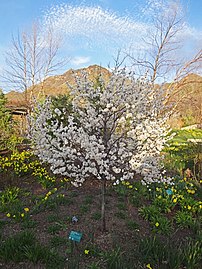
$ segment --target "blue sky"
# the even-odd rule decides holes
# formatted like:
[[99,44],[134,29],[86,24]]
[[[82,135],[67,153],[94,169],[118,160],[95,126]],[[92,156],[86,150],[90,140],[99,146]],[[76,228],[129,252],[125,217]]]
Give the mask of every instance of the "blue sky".
[[[128,49],[131,43],[133,48],[141,48],[141,39],[147,28],[148,28],[151,9],[161,1],[168,2],[171,0],[85,0],[82,1],[76,0],[0,0],[0,73],[4,65],[4,53],[10,46],[12,35],[16,36],[19,31],[28,30],[31,25],[34,21],[38,20],[46,27],[47,21],[51,19],[58,31],[62,32],[65,41],[61,52],[72,59],[65,68],[78,68],[92,64],[100,64],[106,66],[110,62],[112,62],[119,49]],[[198,49],[202,47],[202,20],[201,16],[202,4],[201,0],[183,0],[181,1],[186,11],[186,27],[183,33],[183,37],[187,44],[185,50],[188,55],[192,53],[194,49]]]

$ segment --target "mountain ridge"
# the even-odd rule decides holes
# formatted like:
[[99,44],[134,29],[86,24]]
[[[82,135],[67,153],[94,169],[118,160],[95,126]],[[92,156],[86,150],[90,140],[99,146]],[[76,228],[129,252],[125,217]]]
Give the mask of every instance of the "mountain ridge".
[[[202,76],[197,74],[191,73],[177,82],[166,83],[165,86],[167,88],[174,88],[170,101],[172,102],[176,102],[176,109],[177,113],[171,120],[171,125],[179,127],[181,126],[195,124],[195,123],[200,124],[202,123]],[[38,97],[42,94],[42,96],[56,96],[60,94],[67,94],[69,90],[67,83],[71,85],[75,85],[75,74],[80,76],[82,72],[86,72],[89,76],[90,79],[96,79],[101,73],[105,78],[109,78],[111,73],[108,69],[97,65],[91,65],[88,67],[77,69],[70,69],[62,73],[64,74],[51,76],[45,79],[44,82],[37,84],[34,88],[30,87],[27,91],[27,96]],[[27,107],[25,92],[12,91],[8,93],[7,92],[6,97],[8,101],[8,105],[12,110],[12,108]]]

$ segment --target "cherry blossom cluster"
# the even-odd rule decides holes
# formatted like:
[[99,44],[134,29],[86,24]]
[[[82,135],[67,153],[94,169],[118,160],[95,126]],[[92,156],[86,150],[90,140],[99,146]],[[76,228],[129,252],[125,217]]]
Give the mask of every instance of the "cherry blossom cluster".
[[42,104],[38,104],[34,111],[30,120],[31,126],[30,132],[35,149],[37,154],[41,160],[50,164],[51,170],[56,174],[60,174],[72,178],[77,186],[81,185],[87,178],[95,178],[101,180],[111,180],[116,184],[123,180],[133,180],[136,173],[142,175],[142,183],[147,184],[158,181],[169,181],[169,178],[164,178],[162,165],[160,163],[160,154],[168,138],[169,127],[165,124],[170,114],[164,111],[164,104],[165,94],[161,88],[156,88],[144,78],[138,80],[123,70],[116,71],[107,79],[100,75],[96,82],[89,79],[87,73],[80,76],[75,75],[76,85],[71,86],[72,104],[72,109],[71,113],[65,108],[58,108],[53,107],[50,97]]

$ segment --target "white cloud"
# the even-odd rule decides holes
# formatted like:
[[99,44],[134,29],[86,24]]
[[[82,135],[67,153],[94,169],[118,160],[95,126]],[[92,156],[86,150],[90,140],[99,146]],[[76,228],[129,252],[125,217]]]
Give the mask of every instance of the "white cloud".
[[77,66],[91,62],[90,61],[90,57],[77,56],[75,57],[71,60],[71,63]]
[[[142,22],[136,21],[135,19],[128,16],[120,16],[113,12],[100,7],[86,6],[71,6],[65,4],[56,6],[47,11],[44,17],[44,26],[52,24],[54,29],[62,33],[67,39],[69,43],[75,43],[80,48],[101,48],[111,52],[120,48],[125,48],[132,45],[139,49],[143,45],[142,41],[142,37],[148,28],[148,25]],[[78,38],[80,42],[77,42]]]

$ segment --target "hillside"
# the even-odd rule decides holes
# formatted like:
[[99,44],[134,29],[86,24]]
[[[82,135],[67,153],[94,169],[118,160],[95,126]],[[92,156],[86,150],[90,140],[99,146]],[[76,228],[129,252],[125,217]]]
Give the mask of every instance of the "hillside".
[[[105,68],[101,67],[97,65],[93,65],[86,68],[79,69],[75,70],[71,69],[61,75],[51,76],[44,80],[44,82],[37,85],[33,88],[29,88],[27,92],[27,99],[29,100],[31,96],[37,97],[44,96],[49,96],[53,95],[66,94],[69,90],[67,85],[67,81],[70,85],[75,85],[75,79],[74,77],[76,73],[80,77],[82,72],[86,72],[89,76],[90,78],[94,79],[102,73],[106,78],[110,76],[110,72]],[[6,96],[9,106],[12,107],[26,106],[26,97],[24,92],[22,93],[12,91],[5,95]]]
[[[176,103],[176,114],[172,118],[170,122],[172,127],[180,127],[193,124],[202,124],[202,77],[198,75],[194,74],[190,74],[178,82],[174,83],[166,84],[166,88],[170,88],[173,92],[169,101]],[[90,78],[95,79],[101,72],[107,79],[110,75],[110,71],[105,68],[101,67],[97,65],[93,65],[86,68],[75,70],[71,69],[61,75],[52,76],[47,78],[44,82],[37,85],[33,88],[29,88],[27,92],[27,99],[25,93],[21,93],[12,91],[7,94],[6,95],[8,102],[9,107],[13,107],[14,108],[27,106],[26,100],[29,100],[31,96],[37,97],[44,96],[56,95],[61,94],[66,94],[69,90],[67,85],[67,81],[71,85],[75,85],[75,72],[79,77],[82,72],[86,72]]]
[[173,117],[172,120],[172,125],[180,127],[195,124],[202,125],[202,76],[201,76],[194,74],[190,74],[184,78],[177,83],[168,85],[168,87],[169,87],[173,88],[173,92],[171,96],[170,101],[175,103],[175,107],[176,115],[174,115],[178,117]]

